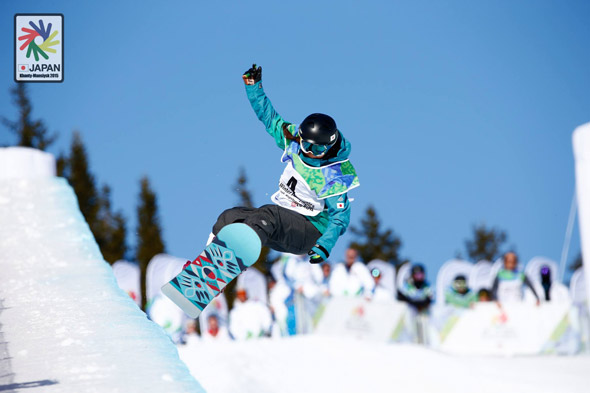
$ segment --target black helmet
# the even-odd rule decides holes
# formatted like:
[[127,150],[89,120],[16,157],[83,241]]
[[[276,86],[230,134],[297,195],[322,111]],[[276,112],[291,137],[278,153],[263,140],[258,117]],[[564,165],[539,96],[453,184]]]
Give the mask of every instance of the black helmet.
[[327,115],[318,113],[314,113],[306,117],[300,125],[300,136],[303,141],[313,144],[322,145],[332,145],[338,140],[338,130],[335,122],[333,118]]
[[458,274],[454,279],[454,281],[467,281],[467,280],[466,276],[462,274]]
[[423,265],[418,263],[411,266],[411,274],[420,273],[424,274],[425,273],[425,269]]

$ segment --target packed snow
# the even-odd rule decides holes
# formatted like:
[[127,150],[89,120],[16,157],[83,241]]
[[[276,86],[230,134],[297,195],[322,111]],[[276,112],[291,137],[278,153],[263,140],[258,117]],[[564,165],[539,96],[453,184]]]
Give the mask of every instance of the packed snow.
[[[66,180],[49,176],[21,178],[0,175],[0,355],[0,391],[18,391],[71,392],[203,392],[202,388],[179,358],[176,348],[161,328],[149,320],[128,295],[118,288],[110,267],[103,259],[91,233],[78,208],[76,197]],[[1,167],[0,172],[17,172]]]
[[311,335],[274,340],[266,339],[243,341],[193,341],[179,348],[180,356],[209,393],[268,393],[383,392],[420,392],[453,393],[465,391],[483,393],[554,393],[558,392],[587,393],[590,385],[590,356],[563,357],[551,356],[525,357],[465,357],[446,355],[414,344],[388,344],[361,340]]

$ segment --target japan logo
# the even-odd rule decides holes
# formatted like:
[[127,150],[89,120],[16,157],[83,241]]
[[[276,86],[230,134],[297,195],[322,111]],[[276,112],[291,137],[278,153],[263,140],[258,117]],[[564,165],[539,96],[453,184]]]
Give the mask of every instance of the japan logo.
[[[26,57],[30,58],[33,53],[36,62],[38,62],[41,56],[46,59],[50,59],[47,53],[56,53],[56,49],[52,48],[60,43],[60,41],[54,39],[58,33],[58,29],[51,32],[52,28],[52,23],[48,23],[46,28],[42,19],[38,19],[38,26],[32,21],[28,22],[32,29],[23,27],[21,30],[25,33],[17,39],[25,42],[20,46],[19,50],[24,51],[26,48]],[[35,40],[37,37],[41,37],[42,42],[39,46]]]
[[63,14],[16,14],[14,29],[14,78],[16,82],[63,82],[63,60],[64,56],[63,47]]

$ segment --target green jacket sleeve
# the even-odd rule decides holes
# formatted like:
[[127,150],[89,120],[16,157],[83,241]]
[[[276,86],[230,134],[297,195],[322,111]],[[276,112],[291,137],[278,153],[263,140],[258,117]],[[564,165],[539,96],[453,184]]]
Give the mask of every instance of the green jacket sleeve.
[[[252,107],[257,117],[264,125],[268,133],[274,138],[275,142],[279,148],[284,150],[285,146],[285,138],[283,132],[283,124],[291,125],[289,123],[284,121],[280,115],[275,110],[265,93],[261,82],[258,82],[253,85],[246,85],[247,96]],[[294,126],[288,128],[292,134],[293,132]]]
[[327,228],[321,237],[316,242],[330,253],[341,235],[345,233],[350,222],[350,214],[351,212],[350,203],[346,193],[324,199],[328,211],[329,220]]

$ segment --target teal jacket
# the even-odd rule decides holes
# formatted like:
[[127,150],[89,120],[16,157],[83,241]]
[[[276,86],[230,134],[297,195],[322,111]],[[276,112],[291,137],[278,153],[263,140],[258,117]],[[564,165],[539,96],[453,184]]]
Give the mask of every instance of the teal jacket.
[[[316,216],[305,216],[322,234],[317,243],[324,248],[330,253],[340,236],[345,233],[350,221],[350,203],[346,193],[324,199],[325,203],[324,211]],[[261,81],[253,85],[246,85],[246,92],[251,105],[258,118],[265,126],[266,130],[274,139],[276,144],[281,150],[285,150],[285,139],[283,131],[283,124],[290,125],[292,124],[285,121],[275,110],[265,93]],[[345,160],[350,156],[351,147],[350,143],[342,136],[340,146],[340,150],[336,156],[326,160],[322,159],[313,159],[300,155],[301,159],[308,165],[318,167]],[[289,127],[290,131],[297,128]]]
[[473,291],[469,290],[463,294],[458,292],[451,287],[446,289],[445,294],[445,300],[446,304],[459,308],[468,308],[477,301],[477,296]]

